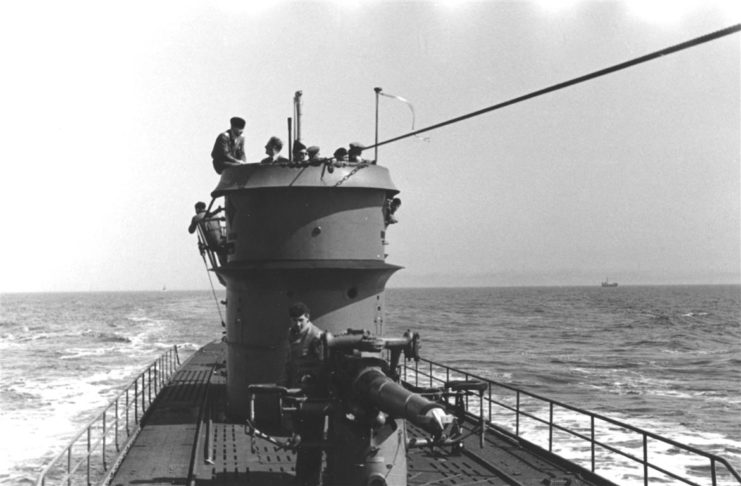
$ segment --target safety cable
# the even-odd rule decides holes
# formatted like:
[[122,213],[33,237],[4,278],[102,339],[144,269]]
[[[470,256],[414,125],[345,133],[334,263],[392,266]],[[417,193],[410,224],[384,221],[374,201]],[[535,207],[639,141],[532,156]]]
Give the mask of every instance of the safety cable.
[[365,149],[370,149],[406,138],[483,114],[539,96],[599,77],[674,53],[741,31],[741,23],[695,38],[625,62],[538,90],[489,107],[470,113],[430,126],[365,147]]

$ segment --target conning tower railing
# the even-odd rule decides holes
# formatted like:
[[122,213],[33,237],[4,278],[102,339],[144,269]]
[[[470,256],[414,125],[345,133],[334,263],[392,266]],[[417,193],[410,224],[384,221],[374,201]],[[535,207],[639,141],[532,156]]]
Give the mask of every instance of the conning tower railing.
[[205,218],[197,225],[198,244],[201,254],[207,257],[212,269],[217,268],[226,263],[226,229],[224,225],[225,217],[213,217]]
[[181,364],[176,345],[159,357],[131,381],[124,390],[108,403],[104,410],[87,424],[80,433],[71,440],[61,453],[48,463],[38,477],[37,486],[43,486],[47,484],[88,485],[99,483],[139,432],[142,419],[159,392],[169,381]]
[[[477,380],[487,384],[487,389],[480,399],[465,395],[466,414],[476,424],[482,411],[489,430],[515,438],[523,445],[544,449],[601,476],[623,485],[624,479],[608,477],[607,465],[617,468],[634,480],[633,484],[648,485],[650,481],[677,481],[688,485],[699,486],[710,478],[712,486],[741,484],[741,477],[724,458],[611,418],[535,394],[426,359],[411,364],[403,363],[400,375],[405,382],[418,387],[441,387],[453,380]],[[609,443],[599,434],[621,434],[618,442]],[[688,477],[688,472],[676,470],[677,458],[686,459],[682,467],[693,472],[692,477]],[[666,464],[666,457],[672,457],[672,464]],[[650,456],[662,451],[662,455],[654,458]]]

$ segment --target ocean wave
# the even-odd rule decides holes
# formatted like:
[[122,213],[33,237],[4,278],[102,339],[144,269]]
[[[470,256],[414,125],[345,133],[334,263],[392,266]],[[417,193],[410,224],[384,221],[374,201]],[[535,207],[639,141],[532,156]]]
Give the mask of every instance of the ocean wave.
[[79,336],[79,333],[72,331],[52,331],[32,332],[26,326],[22,331],[22,333],[14,333],[16,334],[8,333],[1,339],[21,343],[53,339],[56,340],[71,337],[75,337]]
[[[200,344],[192,343],[187,342],[185,343],[181,343],[177,345],[178,349],[178,350],[195,351],[196,351],[202,347],[204,345]],[[171,347],[173,345],[169,344],[171,345],[167,345],[167,347]]]
[[154,325],[155,326],[170,325],[175,322],[169,319],[156,318],[148,316],[127,316],[126,319],[130,321],[134,322],[138,324],[146,324],[150,326]]
[[96,331],[88,329],[88,330],[83,331],[80,335],[88,337],[93,337],[100,341],[105,342],[113,342],[132,343],[131,339],[125,336],[122,336],[116,333],[104,332],[100,331]]
[[13,349],[21,347],[21,344],[16,341],[8,339],[0,339],[0,350],[6,350]]
[[80,358],[84,358],[98,356],[102,356],[114,350],[113,348],[72,348],[64,351],[71,354],[64,354],[64,353],[59,356],[59,359],[64,360],[72,360]]
[[46,406],[48,404],[39,399],[42,397],[38,394],[27,390],[20,390],[10,387],[10,388],[0,390],[0,401],[3,405],[2,407],[3,411],[24,410],[28,410],[32,408],[38,408]]

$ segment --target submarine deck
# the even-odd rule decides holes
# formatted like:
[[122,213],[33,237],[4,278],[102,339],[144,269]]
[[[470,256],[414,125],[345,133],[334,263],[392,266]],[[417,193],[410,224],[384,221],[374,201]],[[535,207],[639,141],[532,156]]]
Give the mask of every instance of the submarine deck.
[[[244,424],[227,420],[225,412],[226,385],[225,372],[225,346],[219,341],[203,347],[187,360],[160,393],[143,419],[141,429],[106,484],[117,486],[188,484],[236,486],[241,485],[280,486],[294,484],[295,453],[282,449],[263,439],[253,438],[245,433]],[[487,431],[484,448],[480,447],[477,434],[465,438],[463,452],[454,455],[448,448],[413,448],[408,451],[408,484],[412,486],[515,485],[607,486],[614,484],[543,451],[538,452],[497,431]],[[408,423],[408,437],[424,437],[423,432]],[[466,422],[463,429],[472,430],[475,424]]]

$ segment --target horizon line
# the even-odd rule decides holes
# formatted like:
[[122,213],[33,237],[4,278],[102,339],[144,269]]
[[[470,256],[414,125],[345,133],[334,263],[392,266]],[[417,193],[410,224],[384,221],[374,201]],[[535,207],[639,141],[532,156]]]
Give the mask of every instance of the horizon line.
[[[566,285],[546,284],[515,284],[511,285],[400,285],[387,287],[383,290],[406,289],[467,289],[502,288],[604,288],[599,284],[570,284]],[[107,289],[69,290],[26,290],[0,291],[0,295],[21,294],[34,294],[95,293],[134,293],[143,292],[152,293],[157,292],[161,293],[174,292],[204,292],[211,291],[210,287],[198,288],[148,289],[119,289],[115,290]],[[701,287],[741,286],[741,282],[730,283],[651,283],[629,284],[620,284],[616,287],[607,287],[613,290],[617,288],[635,287]],[[223,287],[220,291],[226,291]]]

